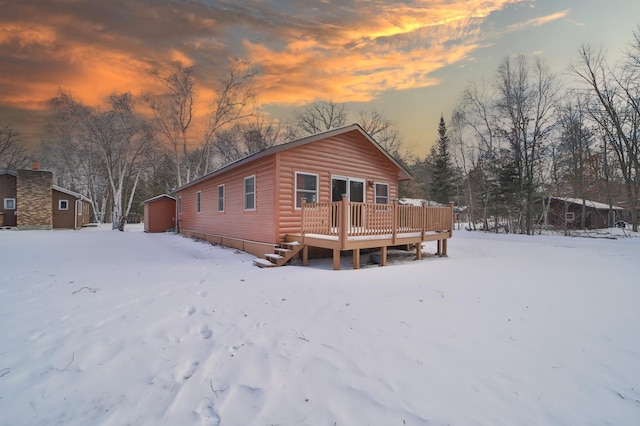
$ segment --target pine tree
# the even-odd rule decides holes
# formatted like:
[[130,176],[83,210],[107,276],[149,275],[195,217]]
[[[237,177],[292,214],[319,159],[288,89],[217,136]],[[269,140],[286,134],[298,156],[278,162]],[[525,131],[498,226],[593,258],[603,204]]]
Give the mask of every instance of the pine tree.
[[441,116],[438,130],[439,138],[431,154],[433,167],[432,188],[432,194],[433,200],[442,203],[447,203],[453,200],[454,196],[454,180],[455,172],[449,148],[449,139],[447,135],[447,130],[444,118]]

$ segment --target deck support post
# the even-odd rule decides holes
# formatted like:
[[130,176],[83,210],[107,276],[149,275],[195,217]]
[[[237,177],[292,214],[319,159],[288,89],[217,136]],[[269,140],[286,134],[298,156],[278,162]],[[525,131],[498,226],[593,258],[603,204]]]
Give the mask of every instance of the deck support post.
[[382,248],[381,246],[381,257],[380,266],[386,266],[387,262],[387,246],[383,246]]
[[343,194],[340,212],[339,225],[339,239],[342,250],[346,249],[347,241],[348,237],[350,216],[349,213],[349,200],[347,194]]
[[333,270],[339,270],[340,268],[340,250],[338,249],[333,249]]
[[417,242],[419,243],[416,243],[416,260],[421,260],[422,258],[422,246],[421,242]]
[[353,269],[359,269],[360,267],[360,250],[359,248],[355,248],[354,250],[353,248]]
[[442,252],[442,240],[438,239],[440,240],[437,240],[437,248],[436,255],[440,256]]
[[308,258],[309,247],[306,245],[305,244],[302,250],[302,260],[303,266],[308,266],[309,262],[308,263],[309,257]]
[[442,256],[447,256],[447,239],[443,239],[445,240],[442,240]]

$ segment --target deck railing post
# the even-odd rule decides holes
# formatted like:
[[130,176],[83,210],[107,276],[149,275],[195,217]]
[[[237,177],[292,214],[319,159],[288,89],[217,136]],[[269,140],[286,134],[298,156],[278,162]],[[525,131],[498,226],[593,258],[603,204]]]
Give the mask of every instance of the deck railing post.
[[305,231],[305,208],[306,202],[305,198],[302,198],[301,215],[301,235],[302,239],[304,239]]
[[399,210],[398,202],[397,200],[393,200],[393,219],[392,240],[394,245],[396,244],[397,232],[399,225],[399,215],[398,208]]
[[349,220],[349,202],[347,194],[342,194],[342,202],[340,210],[339,225],[339,238],[342,251],[346,249],[348,232]]

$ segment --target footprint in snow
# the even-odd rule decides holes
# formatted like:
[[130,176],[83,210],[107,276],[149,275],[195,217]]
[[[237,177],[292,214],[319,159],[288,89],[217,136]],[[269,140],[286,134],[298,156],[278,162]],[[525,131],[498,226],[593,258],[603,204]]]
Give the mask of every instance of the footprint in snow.
[[210,339],[212,336],[212,332],[207,325],[208,324],[202,324],[199,329],[199,333],[203,339]]
[[192,305],[188,306],[187,306],[184,312],[184,317],[188,317],[192,315],[196,312],[196,308]]
[[204,298],[207,297],[208,293],[207,291],[200,291],[198,294],[199,296]]
[[220,426],[220,418],[214,409],[213,405],[213,401],[209,399],[204,399],[200,404],[198,410],[203,426]]

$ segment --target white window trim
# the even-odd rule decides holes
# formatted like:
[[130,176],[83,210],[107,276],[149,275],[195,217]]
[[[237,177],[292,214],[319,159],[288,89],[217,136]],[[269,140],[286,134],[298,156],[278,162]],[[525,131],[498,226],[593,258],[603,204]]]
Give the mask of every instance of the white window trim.
[[[225,210],[225,192],[226,192],[224,183],[220,185],[218,185],[217,194],[217,211],[222,214]],[[222,189],[222,197],[220,197],[220,189]],[[220,203],[222,200],[222,210],[220,207]]]
[[570,222],[574,221],[575,219],[575,213],[573,212],[566,212],[565,215],[565,221]]
[[78,200],[77,203],[77,208],[78,216],[82,216],[83,212],[83,204],[81,200]]
[[[63,211],[68,211],[69,209],[69,200],[65,199],[61,199],[57,201],[59,201],[58,210]],[[63,203],[66,203],[66,207],[64,209],[62,206]]]
[[[298,185],[297,187],[298,179],[299,174],[310,176],[314,176],[316,180],[316,184],[315,195],[316,203],[320,199],[318,198],[319,188],[319,176],[318,174],[303,172],[295,172],[294,180],[294,208],[297,210],[301,210],[301,206],[297,206],[298,198],[297,196],[298,192]],[[310,190],[302,190],[308,192]]]
[[351,202],[351,187],[350,182],[358,182],[363,184],[363,202],[366,203],[367,201],[367,192],[366,179],[346,176],[338,175],[331,175],[331,183],[334,179],[341,180],[346,180],[347,187],[346,187],[348,198]]
[[196,194],[196,213],[201,213],[202,211],[202,191],[198,191]]
[[[389,204],[390,200],[390,186],[388,183],[380,182],[374,182],[374,204],[378,204],[377,200],[379,196],[378,195],[377,191],[378,187],[378,185],[385,186],[386,186],[387,190],[386,201],[387,202],[383,204]],[[382,204],[384,203],[379,203]]]
[[[256,185],[256,179],[255,175],[251,175],[244,178],[243,184],[244,204],[244,211],[255,211],[256,209],[257,201],[256,192],[257,194]],[[247,208],[247,197],[250,193],[247,192],[246,188],[246,184],[248,179],[253,179],[253,192],[250,194],[253,194],[253,208]]]
[[[15,210],[16,208],[16,199],[14,198],[4,198],[4,209],[7,210]],[[8,202],[10,202],[11,201],[13,205],[13,207],[8,207]]]

